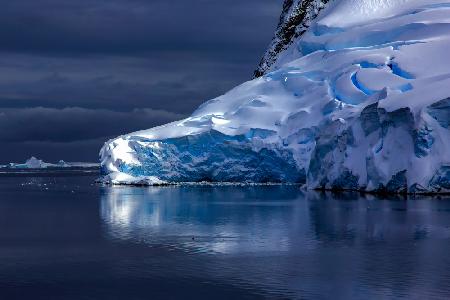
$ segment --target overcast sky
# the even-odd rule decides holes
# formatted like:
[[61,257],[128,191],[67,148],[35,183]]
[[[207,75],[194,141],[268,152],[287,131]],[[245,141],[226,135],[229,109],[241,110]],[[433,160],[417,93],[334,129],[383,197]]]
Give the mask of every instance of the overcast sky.
[[99,149],[106,140],[121,134],[148,128],[185,117],[202,102],[219,95],[236,85],[249,79],[272,36],[282,7],[282,0],[38,0],[0,0],[0,163],[22,161],[34,154],[47,161],[97,161]]

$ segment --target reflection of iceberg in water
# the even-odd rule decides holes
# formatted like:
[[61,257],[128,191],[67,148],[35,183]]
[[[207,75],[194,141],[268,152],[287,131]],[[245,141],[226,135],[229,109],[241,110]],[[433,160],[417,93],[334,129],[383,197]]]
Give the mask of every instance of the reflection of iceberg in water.
[[107,194],[103,195],[102,208],[102,216],[105,221],[113,226],[117,226],[122,233],[134,227],[139,228],[144,228],[150,226],[158,226],[160,223],[160,215],[158,212],[159,207],[151,202],[145,202],[145,192],[137,189],[129,189],[114,188],[109,190]]
[[[307,216],[299,218],[298,211],[295,206],[301,204],[296,199],[304,195],[295,187],[260,187],[256,188],[246,187],[191,187],[177,188],[171,187],[163,188],[153,187],[147,188],[105,187],[102,194],[101,216],[108,226],[108,232],[113,238],[137,241],[155,245],[161,245],[177,248],[183,248],[189,251],[200,252],[231,253],[288,251],[292,238],[293,232],[306,228]],[[303,223],[301,227],[299,221]]]
[[[362,295],[369,299],[390,298],[433,298],[439,290],[432,282],[450,282],[447,257],[450,237],[450,201],[435,198],[415,199],[379,199],[369,196],[363,197],[359,194],[343,194],[337,195],[309,192],[304,194],[296,187],[185,187],[149,188],[105,187],[102,191],[101,214],[108,237],[120,243],[141,243],[155,249],[157,262],[164,265],[164,269],[182,272],[184,276],[232,284],[264,291],[285,298],[343,299],[358,298]],[[322,283],[325,277],[327,284],[325,288]]]

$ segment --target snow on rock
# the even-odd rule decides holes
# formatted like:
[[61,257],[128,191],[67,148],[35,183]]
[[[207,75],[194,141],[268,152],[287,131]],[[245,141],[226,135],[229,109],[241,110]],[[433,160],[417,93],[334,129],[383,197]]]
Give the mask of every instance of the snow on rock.
[[259,77],[267,73],[277,63],[282,60],[282,56],[287,52],[291,53],[297,51],[296,47],[290,47],[296,39],[306,32],[313,21],[318,15],[320,11],[326,7],[330,0],[284,0],[283,9],[275,35],[269,47],[260,62],[254,73],[255,77]]
[[107,142],[100,152],[102,171],[106,177],[124,173],[129,183],[140,178],[150,183],[159,180],[169,183],[188,181],[273,182],[306,183],[309,188],[397,192],[450,192],[450,60],[447,53],[450,48],[450,0],[401,0],[397,1],[377,0],[334,0],[310,24],[309,28],[291,44],[297,51],[284,51],[268,73],[200,106],[189,118],[162,126],[122,136]]

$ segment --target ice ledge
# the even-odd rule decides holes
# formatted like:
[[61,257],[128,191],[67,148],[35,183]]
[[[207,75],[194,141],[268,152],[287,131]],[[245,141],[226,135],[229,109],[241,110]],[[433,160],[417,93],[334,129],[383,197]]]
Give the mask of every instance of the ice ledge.
[[258,186],[297,186],[301,189],[307,191],[307,190],[322,191],[324,192],[329,191],[337,193],[356,192],[363,194],[386,195],[450,195],[450,186],[447,188],[440,188],[433,191],[414,186],[414,188],[409,190],[404,189],[402,190],[393,191],[385,188],[372,190],[356,189],[328,188],[308,188],[306,184],[298,183],[290,183],[286,182],[282,183],[278,182],[210,182],[206,181],[196,182],[173,182],[161,180],[154,176],[140,176],[136,177],[120,172],[114,172],[101,177],[95,181],[99,184],[117,186],[239,186],[243,187]]
[[135,177],[121,172],[114,172],[107,175],[98,178],[96,182],[100,184],[118,186],[122,185],[131,186],[277,186],[281,185],[294,186],[300,186],[298,187],[307,188],[304,184],[300,183],[278,182],[253,182],[249,181],[241,182],[222,182],[200,181],[199,182],[195,181],[190,182],[188,181],[184,182],[168,181],[162,180],[157,177],[153,176],[139,176]]
[[118,185],[146,186],[153,186],[168,185],[169,183],[158,178],[153,176],[137,176],[137,177],[121,172],[113,172],[109,174],[104,176],[103,176],[97,180],[97,183],[103,184]]

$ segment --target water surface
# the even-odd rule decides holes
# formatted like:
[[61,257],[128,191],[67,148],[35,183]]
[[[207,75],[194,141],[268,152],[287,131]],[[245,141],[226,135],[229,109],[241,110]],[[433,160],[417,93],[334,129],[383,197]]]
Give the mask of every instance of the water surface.
[[95,174],[27,174],[0,177],[0,299],[228,299],[232,298],[337,299],[445,299],[450,297],[450,198],[378,198],[356,194],[306,193],[294,186],[238,187],[103,187],[93,184]]

